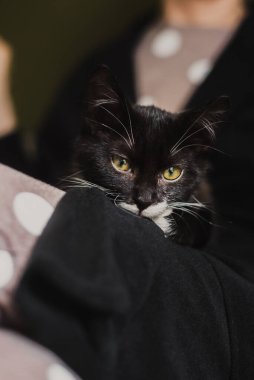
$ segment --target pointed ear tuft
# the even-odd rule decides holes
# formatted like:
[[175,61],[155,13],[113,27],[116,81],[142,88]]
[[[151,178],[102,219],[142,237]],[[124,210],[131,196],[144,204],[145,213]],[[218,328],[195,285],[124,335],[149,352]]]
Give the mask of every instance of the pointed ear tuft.
[[121,90],[116,80],[109,69],[106,65],[99,65],[91,76],[88,85],[86,92],[84,116],[85,116],[85,127],[95,132],[100,129],[109,133],[110,128],[105,129],[105,125],[112,127],[112,124],[116,124],[118,119],[118,124],[122,122],[125,116],[127,103]]
[[231,105],[229,97],[223,95],[213,101],[208,103],[204,109],[207,113],[207,116],[209,116],[212,118],[217,116],[222,118],[222,121],[224,118],[226,113],[230,111]]
[[229,98],[225,96],[221,96],[214,101],[201,108],[186,110],[176,115],[175,127],[178,132],[178,139],[173,150],[178,152],[183,149],[190,148],[200,152],[207,152],[214,144],[216,133],[219,128],[225,123],[227,111],[230,109],[230,105]]
[[201,108],[193,109],[184,111],[179,114],[178,125],[180,125],[182,130],[184,128],[184,139],[182,139],[182,142],[193,144],[206,146],[210,145],[215,140],[215,136],[217,131],[226,120],[226,115],[230,108],[230,104],[228,96],[222,96],[209,103],[205,106]]
[[95,107],[103,103],[103,102],[107,103],[114,102],[119,102],[122,95],[121,91],[116,80],[112,74],[109,68],[105,65],[99,65],[96,69],[91,76],[89,81],[88,86],[86,93],[86,97],[89,105],[93,104]]
[[202,128],[203,126],[203,130],[201,129],[200,132],[208,132],[208,134],[212,140],[215,139],[216,133],[219,128],[224,124],[226,120],[226,116],[230,108],[230,104],[229,97],[225,96],[220,96],[220,97],[209,103],[201,110],[197,111],[198,115],[195,122],[197,128]]

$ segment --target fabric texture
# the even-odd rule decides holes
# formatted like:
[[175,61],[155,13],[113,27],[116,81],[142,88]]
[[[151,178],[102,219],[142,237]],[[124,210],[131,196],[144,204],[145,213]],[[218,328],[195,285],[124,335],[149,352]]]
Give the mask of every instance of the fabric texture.
[[252,379],[254,375],[253,359],[254,335],[253,313],[254,307],[254,286],[213,257],[187,247],[178,246],[165,238],[160,230],[150,221],[129,214],[117,208],[98,190],[81,190],[75,189],[63,197],[35,247],[30,261],[16,293],[15,303],[25,333],[33,339],[57,353],[64,361],[84,379],[152,379],[243,379]]

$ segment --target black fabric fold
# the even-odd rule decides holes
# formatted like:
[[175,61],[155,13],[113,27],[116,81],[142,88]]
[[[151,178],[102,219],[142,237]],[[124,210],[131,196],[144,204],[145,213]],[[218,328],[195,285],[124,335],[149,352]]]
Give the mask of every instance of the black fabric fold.
[[[131,380],[168,379],[199,380],[242,379],[241,374],[244,368],[245,379],[253,379],[254,369],[251,363],[254,345],[248,335],[254,332],[250,317],[254,310],[254,292],[253,285],[240,277],[217,260],[191,248],[179,246],[164,238],[162,232],[150,221],[133,216],[114,206],[100,190],[75,189],[69,192],[61,201],[34,249],[31,259],[16,292],[15,304],[25,332],[31,338],[54,351],[84,379],[110,379]],[[241,329],[241,324],[245,321],[246,325]],[[241,310],[237,308],[238,300]]]

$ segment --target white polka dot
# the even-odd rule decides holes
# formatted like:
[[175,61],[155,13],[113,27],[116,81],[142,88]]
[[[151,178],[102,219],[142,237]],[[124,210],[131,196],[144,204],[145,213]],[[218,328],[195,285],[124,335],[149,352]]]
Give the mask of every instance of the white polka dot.
[[172,29],[166,29],[157,35],[154,39],[151,46],[151,51],[153,55],[159,58],[166,58],[174,55],[181,49],[182,45],[182,38],[181,34],[177,31]]
[[9,252],[5,250],[0,250],[0,288],[2,288],[8,284],[12,277],[14,273],[14,267],[13,260]]
[[77,380],[77,378],[72,375],[69,371],[62,366],[58,364],[53,364],[48,368],[47,375],[47,380]]
[[30,233],[36,236],[40,235],[46,224],[53,212],[53,207],[44,199],[36,194],[28,192],[23,192],[16,195],[13,204],[13,209],[16,216],[20,224]]
[[202,82],[204,80],[211,70],[212,66],[209,60],[207,59],[200,59],[191,64],[187,72],[187,76],[189,80],[192,84],[198,84]]
[[139,105],[146,106],[155,105],[155,100],[152,96],[144,95],[145,96],[141,96],[138,100],[137,102]]

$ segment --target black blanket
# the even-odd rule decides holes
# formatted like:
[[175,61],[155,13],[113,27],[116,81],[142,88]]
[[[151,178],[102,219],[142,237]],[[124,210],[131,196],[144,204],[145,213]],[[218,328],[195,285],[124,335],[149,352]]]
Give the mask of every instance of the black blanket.
[[254,286],[218,260],[202,252],[176,245],[165,239],[162,233],[152,222],[131,215],[115,206],[98,190],[73,190],[63,198],[34,249],[33,254],[16,294],[16,306],[27,335],[55,352],[85,380],[131,380],[183,379],[189,380],[254,379]]

